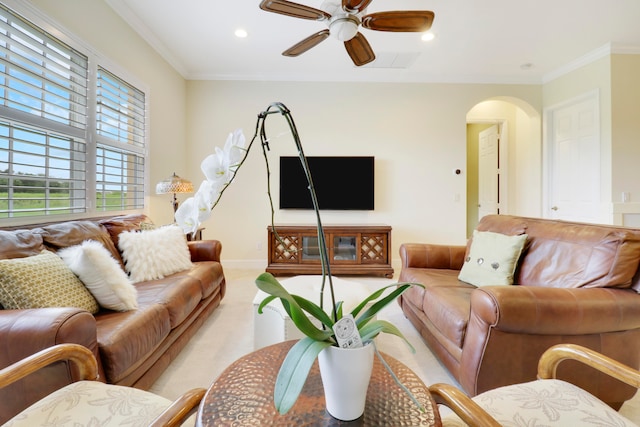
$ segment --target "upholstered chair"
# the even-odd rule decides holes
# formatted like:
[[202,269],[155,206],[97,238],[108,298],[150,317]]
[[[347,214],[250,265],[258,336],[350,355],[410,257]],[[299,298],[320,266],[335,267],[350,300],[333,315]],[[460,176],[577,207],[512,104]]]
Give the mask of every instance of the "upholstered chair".
[[561,361],[572,360],[580,362],[633,386],[640,387],[640,372],[590,349],[572,344],[561,344],[550,348],[541,356],[538,366],[538,379],[530,382],[500,387],[480,394],[471,399],[464,393],[452,385],[439,383],[432,385],[429,389],[437,403],[449,407],[453,412],[443,418],[443,426],[466,426],[493,427],[514,425],[531,426],[535,425],[554,426],[600,425],[637,426],[600,400],[575,385],[556,378],[557,368]]
[[5,368],[0,371],[0,387],[4,387],[32,373],[53,363],[68,363],[69,369],[77,370],[80,380],[57,390],[24,410],[7,422],[4,427],[30,427],[56,425],[143,426],[178,426],[196,411],[206,389],[194,389],[187,392],[173,402],[167,399],[149,392],[134,388],[107,384],[97,381],[98,369],[96,360],[90,350],[85,347],[74,344],[60,344],[43,350]]

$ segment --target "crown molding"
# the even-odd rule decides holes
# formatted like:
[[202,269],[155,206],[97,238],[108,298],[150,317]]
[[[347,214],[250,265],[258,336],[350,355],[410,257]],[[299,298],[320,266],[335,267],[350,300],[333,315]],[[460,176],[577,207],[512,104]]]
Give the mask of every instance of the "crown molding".
[[627,54],[631,55],[640,54],[640,46],[635,46],[623,45],[615,43],[608,43],[574,60],[555,70],[544,75],[542,81],[545,84],[567,74],[585,66],[602,58],[615,54]]
[[133,10],[122,0],[104,0],[108,5],[133,29],[162,57],[184,78],[186,79],[188,75],[188,71],[184,67],[182,63],[172,54],[170,49],[156,37],[154,33],[150,30]]

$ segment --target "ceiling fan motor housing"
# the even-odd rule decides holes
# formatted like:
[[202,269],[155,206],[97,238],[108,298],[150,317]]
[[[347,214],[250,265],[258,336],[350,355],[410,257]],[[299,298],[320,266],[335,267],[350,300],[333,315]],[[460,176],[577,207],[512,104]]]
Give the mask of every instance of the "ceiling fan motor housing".
[[360,23],[360,19],[356,15],[350,14],[340,14],[332,17],[329,26],[331,36],[341,41],[347,41],[353,39],[357,34]]

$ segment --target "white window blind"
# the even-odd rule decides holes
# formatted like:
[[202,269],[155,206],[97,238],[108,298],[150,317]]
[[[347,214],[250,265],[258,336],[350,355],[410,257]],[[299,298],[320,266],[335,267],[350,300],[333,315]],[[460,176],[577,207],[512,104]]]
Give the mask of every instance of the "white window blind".
[[145,113],[145,100],[144,93],[115,76],[99,66],[97,80],[97,133],[111,140],[133,145],[140,148],[144,147]]
[[4,8],[0,17],[0,43],[1,101],[3,106],[81,129],[85,129],[87,113],[87,87],[88,61],[86,57],[23,19],[14,15]]
[[90,216],[103,211],[125,211],[144,208],[146,147],[146,94],[109,70],[103,60],[69,34],[63,37],[66,42],[0,4],[0,220],[8,218],[62,214]]
[[96,178],[97,200],[96,207],[98,211],[120,210],[124,207],[129,209],[142,208],[144,204],[144,158],[137,154],[113,148],[99,144],[97,149],[96,164]]
[[142,208],[144,203],[144,158],[145,136],[145,94],[100,66],[97,75],[97,130],[99,141],[96,160],[97,170],[96,178],[97,200],[97,209],[102,210]]
[[84,141],[3,121],[0,121],[0,218],[47,214],[80,213],[85,212],[87,194],[86,189],[86,146]]

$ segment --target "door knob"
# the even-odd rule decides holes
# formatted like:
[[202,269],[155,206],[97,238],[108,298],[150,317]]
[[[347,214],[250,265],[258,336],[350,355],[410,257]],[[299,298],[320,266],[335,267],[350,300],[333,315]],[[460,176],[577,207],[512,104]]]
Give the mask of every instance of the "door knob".
[[558,207],[557,206],[553,206],[552,208],[551,206],[551,210],[556,211],[558,210]]

